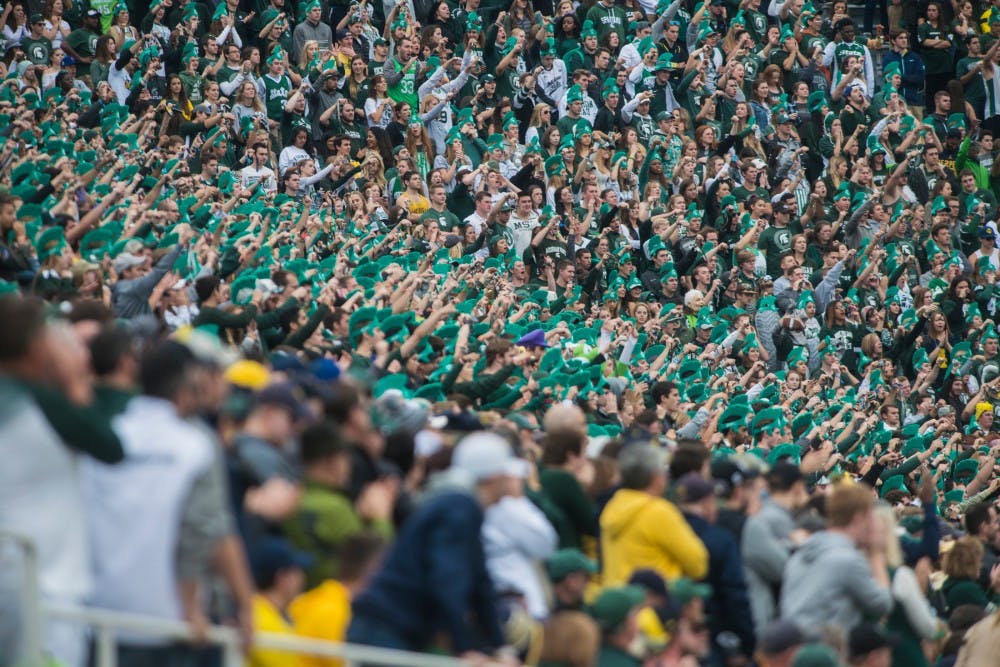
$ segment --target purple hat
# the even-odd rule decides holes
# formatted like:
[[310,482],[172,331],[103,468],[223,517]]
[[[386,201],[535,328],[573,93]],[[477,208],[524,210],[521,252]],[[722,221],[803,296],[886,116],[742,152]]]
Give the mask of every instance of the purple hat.
[[541,329],[536,329],[524,335],[516,341],[517,345],[525,347],[533,347],[548,348],[549,346],[545,338],[545,332]]

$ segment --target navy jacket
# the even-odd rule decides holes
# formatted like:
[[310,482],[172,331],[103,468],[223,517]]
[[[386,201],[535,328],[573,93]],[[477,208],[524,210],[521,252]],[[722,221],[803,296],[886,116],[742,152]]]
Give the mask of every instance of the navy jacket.
[[939,548],[941,535],[941,531],[935,502],[923,507],[924,519],[921,538],[918,540],[905,535],[901,541],[901,546],[906,564],[912,566],[921,558],[926,556],[933,560],[937,560],[940,552]]
[[752,615],[739,546],[731,532],[724,528],[710,523],[700,517],[685,513],[685,518],[697,536],[701,539],[709,553],[709,570],[707,582],[713,587],[712,597],[705,601],[705,608],[713,638],[723,631],[731,632],[739,637],[743,655],[754,655],[755,639]]
[[447,647],[456,655],[471,650],[490,652],[504,644],[497,612],[495,591],[487,571],[480,535],[484,515],[475,497],[467,492],[448,489],[425,500],[404,523],[381,569],[364,592],[353,603],[354,618],[373,620],[395,633],[415,650],[426,648],[442,635],[451,644]]
[[903,56],[893,50],[885,55],[883,61],[883,68],[894,62],[900,66],[902,83],[902,95],[908,104],[924,104],[925,66],[919,54],[911,50]]

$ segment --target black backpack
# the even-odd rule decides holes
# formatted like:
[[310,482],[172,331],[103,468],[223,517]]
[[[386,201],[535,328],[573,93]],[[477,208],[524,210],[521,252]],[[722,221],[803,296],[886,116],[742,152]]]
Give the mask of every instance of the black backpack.
[[772,342],[774,346],[778,360],[785,360],[794,346],[794,341],[789,331],[783,326],[779,325],[772,333]]
[[927,596],[939,619],[949,619],[951,610],[947,600],[946,588],[950,588],[947,579],[938,589],[930,585]]

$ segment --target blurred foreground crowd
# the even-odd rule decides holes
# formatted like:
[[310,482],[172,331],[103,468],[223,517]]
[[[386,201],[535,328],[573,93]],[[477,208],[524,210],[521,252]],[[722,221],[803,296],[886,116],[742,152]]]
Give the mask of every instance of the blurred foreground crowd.
[[[199,637],[214,622],[240,627],[249,663],[263,667],[309,660],[254,646],[254,634],[275,632],[514,664],[629,665],[988,665],[997,652],[1000,347],[997,318],[1000,91],[1000,0],[867,0],[856,18],[843,0],[435,0],[235,0],[213,1],[9,0],[0,10],[0,528],[35,542],[43,599],[188,622]],[[29,618],[20,604],[23,562],[8,540],[0,545],[0,664],[17,664]],[[119,665],[218,665],[216,650],[123,633]],[[87,665],[93,643],[84,628],[53,620],[44,627],[46,651],[64,665]]]

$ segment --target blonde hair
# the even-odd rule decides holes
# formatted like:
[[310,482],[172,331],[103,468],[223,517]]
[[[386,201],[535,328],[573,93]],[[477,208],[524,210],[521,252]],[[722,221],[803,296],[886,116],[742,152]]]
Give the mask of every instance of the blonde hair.
[[[540,103],[535,106],[529,122],[529,126],[533,126],[537,128],[543,128],[542,111],[551,108],[547,103]],[[541,137],[538,141],[541,142]]]
[[564,612],[552,616],[546,625],[540,661],[562,664],[571,667],[590,667],[595,664],[601,638],[598,626],[590,617],[581,612]]
[[303,44],[300,55],[299,68],[304,72],[307,70],[314,56],[310,57],[307,55],[310,47],[315,46],[318,50],[319,44],[317,40],[306,40]]
[[897,519],[893,508],[887,503],[880,502],[875,505],[874,512],[877,520],[881,521],[884,527],[886,543],[886,563],[889,568],[894,569],[903,565],[903,557],[902,550],[897,530]]
[[980,541],[976,537],[966,536],[957,540],[949,551],[944,555],[942,564],[943,570],[949,577],[977,579],[979,575],[984,549]]

